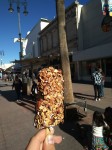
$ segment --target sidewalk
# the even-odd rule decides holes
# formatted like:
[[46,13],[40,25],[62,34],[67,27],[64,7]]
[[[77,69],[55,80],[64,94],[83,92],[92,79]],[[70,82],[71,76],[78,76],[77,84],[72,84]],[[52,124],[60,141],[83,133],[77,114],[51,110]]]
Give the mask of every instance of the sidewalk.
[[[35,103],[31,101],[32,100],[28,97],[24,97],[23,101],[21,105],[19,105],[15,102],[16,98],[15,92],[13,91],[12,90],[11,83],[4,83],[0,81],[0,150],[24,150],[29,140],[34,134],[34,133],[38,130],[33,127],[34,111]],[[91,129],[90,127],[92,118],[92,113],[96,110],[98,110],[102,112],[104,111],[105,107],[111,106],[111,102],[112,92],[110,88],[105,88],[105,98],[99,102],[97,102],[93,100],[94,96],[93,86],[92,85],[84,84],[73,83],[73,88],[75,95],[75,101],[78,101],[79,109],[80,107],[86,99],[87,103],[87,116],[85,117],[79,118],[79,115],[78,117],[76,113],[74,116],[74,109],[72,114],[69,114],[70,117],[73,116],[75,120],[69,120],[67,121],[62,125],[55,127],[55,133],[61,135],[62,135],[63,139],[64,139],[62,143],[58,145],[56,145],[56,149],[59,150],[66,150],[71,149],[69,150],[74,150],[74,148],[78,150],[83,150],[83,146],[87,141],[87,139],[90,139],[90,135],[88,134]]]
[[[16,96],[15,93],[10,84],[4,84],[0,82],[0,150],[24,150],[30,139],[38,130],[34,128],[33,124],[34,120],[34,116],[35,116],[34,112],[34,108],[35,106],[30,99],[28,99],[24,98],[22,104],[17,104],[15,100],[16,100]],[[71,149],[69,150],[74,150],[74,145],[76,150],[83,150],[83,143],[80,139],[80,133],[78,129],[77,130],[77,125],[73,122],[65,122],[64,124],[55,127],[55,134],[57,135],[61,135],[63,138],[62,144],[56,145],[56,149],[59,150],[66,150]]]
[[112,106],[112,88],[104,88],[104,93],[105,95],[103,99],[100,100],[102,101],[97,101],[97,103],[94,99],[94,92],[93,85],[85,84],[73,83],[73,89],[75,96],[75,100],[77,101],[84,102],[86,99],[87,105],[87,109],[93,111],[98,110],[102,112],[104,112],[104,109],[107,107]]
[[[100,100],[102,101],[94,101],[94,92],[93,85],[88,84],[74,83],[73,84],[73,90],[75,98],[75,101],[81,102],[80,105],[85,101],[87,102],[87,108],[92,111],[99,109],[100,109],[101,112],[103,112],[106,107],[111,106],[112,102],[112,88],[104,88],[104,93],[105,95],[103,99]],[[0,84],[2,88],[2,84],[3,85],[11,86],[12,84],[12,82],[5,82],[0,80]],[[28,95],[27,97],[29,97]]]

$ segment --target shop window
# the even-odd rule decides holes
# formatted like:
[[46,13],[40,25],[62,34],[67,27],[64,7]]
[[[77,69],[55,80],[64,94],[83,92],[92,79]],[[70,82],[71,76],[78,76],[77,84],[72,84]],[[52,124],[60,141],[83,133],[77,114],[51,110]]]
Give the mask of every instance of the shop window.
[[106,59],[106,76],[111,77],[112,77],[112,58],[108,58],[110,59]]

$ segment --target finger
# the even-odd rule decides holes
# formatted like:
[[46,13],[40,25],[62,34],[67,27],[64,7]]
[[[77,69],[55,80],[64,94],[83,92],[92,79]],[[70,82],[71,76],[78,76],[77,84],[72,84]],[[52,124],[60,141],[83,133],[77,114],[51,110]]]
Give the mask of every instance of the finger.
[[59,136],[48,135],[45,140],[45,143],[48,144],[53,144],[57,143],[58,144],[62,142],[62,138],[63,137]]
[[43,145],[43,150],[55,150],[55,148],[54,144],[57,143],[57,144],[61,143],[62,139],[62,137],[61,136],[47,135],[45,141]]
[[46,130],[44,129],[42,129],[38,132],[37,132],[35,136],[34,136],[36,140],[38,140],[40,143],[44,141],[46,136]]
[[43,129],[41,130],[34,135],[31,139],[26,149],[27,150],[35,150],[40,149],[38,150],[42,149],[43,145],[43,142],[45,139],[46,134],[45,129]]
[[50,135],[47,135],[43,145],[43,150],[55,150],[54,144],[54,140],[53,135],[49,134]]
[[57,143],[58,144],[62,142],[62,136],[54,136],[53,139],[54,139],[54,143]]
[[[54,143],[60,143],[62,141],[62,137],[60,136],[54,136],[56,135],[52,136],[51,140],[53,138]],[[50,129],[50,134],[53,135],[54,133],[54,128],[52,127],[48,128]]]

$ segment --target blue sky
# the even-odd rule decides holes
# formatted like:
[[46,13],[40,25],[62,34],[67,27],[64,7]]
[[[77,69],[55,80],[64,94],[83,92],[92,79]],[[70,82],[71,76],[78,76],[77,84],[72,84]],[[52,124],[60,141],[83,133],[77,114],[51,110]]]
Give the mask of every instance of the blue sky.
[[[13,5],[14,12],[10,13],[8,12],[9,4],[9,0],[0,0],[0,39],[0,54],[2,50],[3,52],[4,50],[4,56],[2,56],[2,61],[4,64],[9,63],[11,62],[9,61],[14,61],[15,59],[19,59],[19,53],[20,49],[19,47],[19,43],[15,43],[14,44],[13,39],[17,37],[18,39],[18,21],[16,8],[16,4],[14,2]],[[50,20],[52,20],[56,14],[55,5],[55,0],[27,0],[28,4],[28,8],[27,6],[28,12],[29,12],[27,16],[24,16],[23,13],[23,7],[24,6],[20,5],[21,11],[20,9],[21,15],[21,31],[23,39],[25,37],[27,32],[31,30],[35,24],[39,21],[40,18],[46,18]],[[65,0],[65,3],[66,7],[70,5],[75,0]],[[82,4],[86,4],[85,3],[90,0],[80,0],[78,1]],[[1,59],[1,54],[0,56],[0,61]]]

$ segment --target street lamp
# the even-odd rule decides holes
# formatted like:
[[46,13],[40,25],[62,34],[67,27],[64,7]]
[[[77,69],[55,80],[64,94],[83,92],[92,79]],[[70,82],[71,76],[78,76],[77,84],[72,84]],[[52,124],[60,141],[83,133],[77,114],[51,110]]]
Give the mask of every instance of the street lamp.
[[23,5],[24,7],[23,15],[24,13],[25,17],[28,13],[27,8],[27,4],[26,0],[23,1],[19,0],[9,0],[9,2],[10,6],[8,10],[11,14],[14,10],[12,6],[13,3],[15,3],[17,7],[18,21],[18,28],[19,32],[18,36],[19,34],[20,48],[20,55],[21,69],[22,74],[23,73],[22,70],[22,66],[23,52],[22,36],[21,35],[21,28],[20,15],[20,5]]

